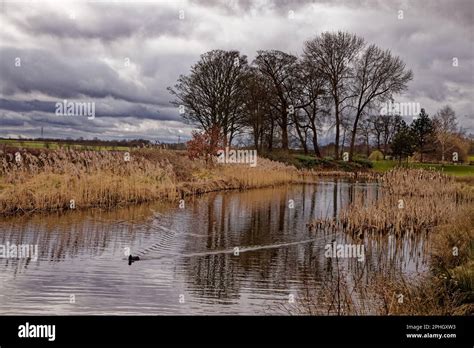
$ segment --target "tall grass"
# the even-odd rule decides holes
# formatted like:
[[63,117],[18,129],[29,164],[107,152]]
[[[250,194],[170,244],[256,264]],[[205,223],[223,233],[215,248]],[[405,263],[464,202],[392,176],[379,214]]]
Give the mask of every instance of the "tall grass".
[[0,214],[11,214],[20,212],[43,211],[90,207],[110,207],[128,203],[136,203],[175,195],[175,184],[174,175],[171,164],[165,161],[153,162],[139,156],[131,156],[129,161],[125,160],[124,153],[108,152],[63,150],[44,152],[37,157],[27,152],[21,153],[21,161],[16,161],[13,154],[7,154],[1,158],[1,164],[0,173],[3,180],[3,188],[0,194]]
[[456,181],[452,178],[437,172],[421,170],[397,169],[388,172],[379,179],[382,187],[380,197],[374,202],[368,200],[365,193],[354,196],[351,204],[334,219],[319,219],[312,222],[309,228],[342,230],[353,235],[361,235],[374,233],[393,234],[430,232],[435,226],[452,221],[459,207],[474,201],[473,188]]
[[125,152],[99,151],[82,151],[62,149],[50,151],[43,151],[36,155],[26,151],[21,151],[21,160],[17,161],[13,153],[0,154],[0,214],[5,215],[37,211],[51,211],[92,207],[102,207],[106,208],[161,199],[173,200],[186,195],[226,189],[241,189],[261,187],[297,182],[305,179],[296,168],[261,158],[255,168],[243,164],[217,165],[211,168],[201,161],[191,161],[182,152],[156,149],[142,149],[131,152],[127,162]]
[[[382,186],[381,196],[375,201],[370,200],[364,195],[356,196],[346,210],[341,211],[337,218],[316,219],[309,226],[310,230],[315,229],[334,231],[344,231],[349,238],[363,242],[368,240],[379,241],[392,237],[396,244],[396,251],[392,253],[386,245],[374,250],[374,243],[369,244],[368,254],[385,255],[401,255],[403,259],[407,254],[399,247],[408,240],[416,246],[420,237],[429,236],[429,242],[422,252],[428,254],[431,272],[416,279],[411,278],[396,270],[397,260],[389,260],[387,268],[381,267],[385,262],[378,262],[375,269],[367,268],[365,272],[358,270],[349,272],[336,262],[332,281],[328,282],[319,291],[309,283],[303,294],[303,300],[296,306],[286,310],[302,314],[320,314],[353,315],[368,314],[397,315],[474,315],[474,197],[473,188],[437,172],[418,170],[398,169],[387,173],[379,179]],[[399,295],[403,295],[403,300],[399,302]]]

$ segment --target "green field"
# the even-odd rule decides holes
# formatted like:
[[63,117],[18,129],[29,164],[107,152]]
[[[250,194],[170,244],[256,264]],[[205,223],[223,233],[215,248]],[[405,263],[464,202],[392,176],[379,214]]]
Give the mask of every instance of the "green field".
[[[279,156],[271,159],[283,162],[304,168],[312,168],[320,166],[332,167],[336,170],[358,170],[361,168],[356,164],[361,164],[367,168],[371,166],[374,171],[382,173],[394,168],[398,166],[398,161],[394,160],[369,161],[367,160],[355,159],[355,163],[352,165],[346,162],[339,161],[335,161],[329,158],[317,159],[312,155],[294,154],[291,156]],[[440,164],[411,162],[410,163],[402,162],[402,167],[415,168],[422,168],[428,170],[434,170],[441,171],[447,174],[460,177],[465,177],[474,176],[474,165],[468,165],[467,163],[454,165],[452,164],[445,164],[444,166]],[[470,156],[469,160],[474,162],[474,156]]]
[[[406,166],[410,168],[422,168],[430,170],[435,170],[442,171],[447,174],[458,176],[474,176],[474,166],[469,165],[465,164],[454,165],[452,164],[446,165],[426,163],[403,163],[403,166]],[[374,161],[373,166],[374,170],[380,172],[384,172],[393,168],[398,165],[398,161],[382,160],[384,161]]]
[[91,150],[98,151],[102,150],[115,151],[128,151],[131,149],[126,146],[98,146],[77,144],[73,144],[53,142],[47,142],[36,140],[24,140],[26,141],[11,139],[0,139],[0,147],[6,144],[7,146],[19,148],[51,149],[52,150],[58,149],[62,146],[64,148],[68,148],[82,150]]

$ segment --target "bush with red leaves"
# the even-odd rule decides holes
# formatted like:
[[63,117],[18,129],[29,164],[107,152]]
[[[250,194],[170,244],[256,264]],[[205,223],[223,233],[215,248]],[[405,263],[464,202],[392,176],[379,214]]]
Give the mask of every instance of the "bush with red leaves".
[[191,160],[198,159],[205,159],[206,163],[212,163],[212,158],[217,155],[217,152],[220,147],[221,140],[221,136],[219,127],[215,126],[206,131],[202,132],[194,131],[192,134],[192,139],[186,143],[186,145],[188,156]]

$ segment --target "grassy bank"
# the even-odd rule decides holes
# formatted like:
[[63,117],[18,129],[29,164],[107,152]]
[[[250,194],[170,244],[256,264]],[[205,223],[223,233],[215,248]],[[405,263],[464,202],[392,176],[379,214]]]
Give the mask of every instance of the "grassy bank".
[[470,177],[474,177],[474,165],[470,165],[466,163],[450,164],[428,163],[408,162],[403,162],[399,166],[399,162],[394,160],[387,160],[371,161],[365,158],[355,156],[352,162],[348,162],[341,160],[336,160],[330,157],[317,158],[313,155],[305,155],[300,153],[284,152],[277,150],[263,155],[270,159],[291,165],[297,168],[303,169],[314,170],[319,172],[324,171],[359,172],[372,172],[382,174],[398,167],[410,169],[421,169],[441,172],[445,174],[461,178]]
[[372,163],[368,160],[357,157],[351,162],[340,160],[336,160],[330,157],[317,158],[313,155],[307,155],[295,152],[287,152],[278,150],[274,150],[273,152],[263,154],[263,156],[269,159],[290,165],[300,169],[314,170],[319,172],[324,171],[358,172],[368,171],[372,167]]
[[[408,168],[415,169],[419,169],[432,170],[442,172],[445,174],[450,175],[461,177],[466,176],[474,176],[474,165],[462,164],[444,164],[446,165],[438,164],[408,162],[410,163],[403,163],[402,166]],[[373,167],[374,171],[382,173],[393,169],[398,166],[398,161],[384,160],[380,161],[373,161]]]

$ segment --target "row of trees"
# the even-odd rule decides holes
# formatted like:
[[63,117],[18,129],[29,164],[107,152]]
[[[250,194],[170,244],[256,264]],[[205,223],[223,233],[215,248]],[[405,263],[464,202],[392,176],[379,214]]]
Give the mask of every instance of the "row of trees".
[[[236,51],[213,50],[202,55],[199,61],[192,66],[189,74],[180,76],[176,85],[168,90],[176,98],[171,102],[179,108],[184,118],[207,132],[216,127],[220,130],[225,145],[231,145],[238,133],[249,132],[256,148],[272,150],[276,146],[288,151],[290,145],[290,136],[297,139],[304,151],[308,152],[308,142],[317,157],[321,156],[318,136],[324,130],[334,130],[334,156],[337,160],[341,154],[340,143],[349,140],[349,159],[353,157],[357,139],[364,136],[370,114],[380,108],[380,103],[392,100],[393,96],[405,90],[413,75],[411,70],[407,70],[403,61],[388,50],[383,50],[375,45],[368,45],[364,39],[354,34],[341,32],[326,32],[304,43],[303,53],[300,57],[277,50],[258,51],[255,59],[250,64],[245,56]],[[380,142],[387,146],[390,139],[380,138]]]
[[[467,161],[471,142],[464,134],[462,129],[458,127],[455,113],[453,109],[447,105],[440,109],[432,119],[422,108],[418,117],[409,126],[400,118],[396,124],[390,144],[391,153],[401,161],[402,159],[413,155],[415,151],[419,154],[419,160],[423,163],[424,156],[427,155],[442,162],[455,160],[456,161]],[[457,155],[453,159],[453,152]],[[384,153],[386,155],[387,148]]]

